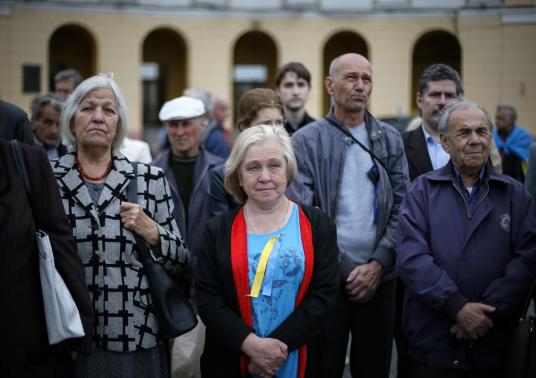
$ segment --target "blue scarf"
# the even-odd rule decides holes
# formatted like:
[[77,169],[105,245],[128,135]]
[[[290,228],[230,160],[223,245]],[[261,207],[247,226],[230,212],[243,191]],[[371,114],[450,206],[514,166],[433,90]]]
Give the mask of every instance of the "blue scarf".
[[530,133],[523,129],[515,125],[512,129],[505,142],[501,138],[496,127],[493,133],[493,137],[498,150],[504,154],[508,155],[512,153],[524,161],[528,160],[529,156],[530,147],[532,142],[532,137]]

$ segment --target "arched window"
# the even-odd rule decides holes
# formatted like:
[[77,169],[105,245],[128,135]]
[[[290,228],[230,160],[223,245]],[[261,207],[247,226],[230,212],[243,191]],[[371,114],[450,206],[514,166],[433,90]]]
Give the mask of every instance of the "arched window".
[[187,57],[187,49],[184,39],[175,31],[168,28],[159,28],[149,33],[143,43],[143,48],[141,68],[141,74],[143,90],[143,123],[145,127],[157,127],[161,125],[158,116],[159,111],[164,102],[179,96],[187,86],[187,71],[186,67]]
[[60,71],[67,69],[75,69],[79,71],[83,79],[84,79],[96,74],[97,70],[96,63],[96,43],[94,38],[88,30],[81,26],[69,24],[59,27],[52,35],[49,41],[49,90],[54,91],[55,87],[54,80],[54,76]]
[[233,94],[234,114],[236,119],[238,102],[241,96],[246,92],[251,89],[259,87],[266,87],[273,88],[276,74],[278,58],[277,46],[270,36],[263,32],[257,31],[251,31],[240,36],[235,44],[233,54]]
[[414,114],[418,114],[418,109],[416,101],[416,96],[419,79],[425,69],[430,65],[436,63],[444,63],[454,68],[461,74],[461,48],[457,37],[445,31],[430,31],[420,37],[415,44],[413,51],[412,86],[412,91],[410,95],[411,101],[411,109]]

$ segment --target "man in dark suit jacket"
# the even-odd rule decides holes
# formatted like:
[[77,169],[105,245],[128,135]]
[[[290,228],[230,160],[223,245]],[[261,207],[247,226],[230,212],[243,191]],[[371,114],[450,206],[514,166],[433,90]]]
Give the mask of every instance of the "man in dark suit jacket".
[[25,112],[18,107],[10,103],[0,100],[0,139],[9,140],[15,139],[28,144],[33,145],[33,134],[31,125]]
[[[464,92],[458,72],[450,66],[443,64],[433,64],[425,69],[419,80],[417,95],[417,102],[422,120],[421,126],[403,134],[403,139],[406,157],[408,162],[410,181],[415,180],[418,176],[443,166],[449,161],[449,154],[444,151],[439,139],[438,124],[442,110],[450,103],[462,97]],[[409,357],[407,353],[407,343],[401,327],[401,317],[403,298],[405,288],[401,280],[398,280],[397,293],[397,311],[395,325],[395,337],[398,355],[398,378],[409,378]]]
[[422,125],[416,129],[408,132],[403,135],[406,156],[408,161],[409,174],[411,182],[420,175],[441,167],[448,162],[449,156],[443,149],[439,140],[439,134],[437,129],[440,115],[444,107],[459,98],[463,97],[463,87],[458,72],[446,64],[434,64],[426,68],[419,80],[417,96],[417,102],[422,120]]

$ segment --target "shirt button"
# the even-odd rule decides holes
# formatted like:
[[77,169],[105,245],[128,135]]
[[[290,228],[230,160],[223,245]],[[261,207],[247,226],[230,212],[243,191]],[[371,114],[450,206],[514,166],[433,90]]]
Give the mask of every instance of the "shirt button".
[[97,231],[99,228],[98,224],[94,221],[92,221],[91,227],[92,231]]
[[454,360],[456,361],[453,361],[453,365],[455,366],[458,366],[459,365],[459,361],[458,360]]

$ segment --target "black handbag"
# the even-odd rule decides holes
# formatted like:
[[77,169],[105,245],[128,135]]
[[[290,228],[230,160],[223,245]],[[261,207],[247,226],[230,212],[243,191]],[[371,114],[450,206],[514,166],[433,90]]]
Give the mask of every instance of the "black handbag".
[[[135,238],[138,251],[138,256],[143,266],[148,282],[153,304],[159,327],[158,335],[163,339],[172,339],[190,331],[197,326],[198,320],[190,303],[184,296],[181,289],[170,274],[165,270],[163,266],[151,257],[147,243],[139,234],[133,233]],[[127,198],[129,202],[137,203],[137,177],[134,177],[127,186]],[[137,163],[132,163],[135,168],[137,174]]]
[[529,306],[532,298],[534,298],[536,287],[536,280],[531,287],[530,291],[527,297],[518,323],[513,332],[511,344],[507,360],[505,372],[505,377],[512,378],[532,378],[536,377],[536,317],[528,314]]

